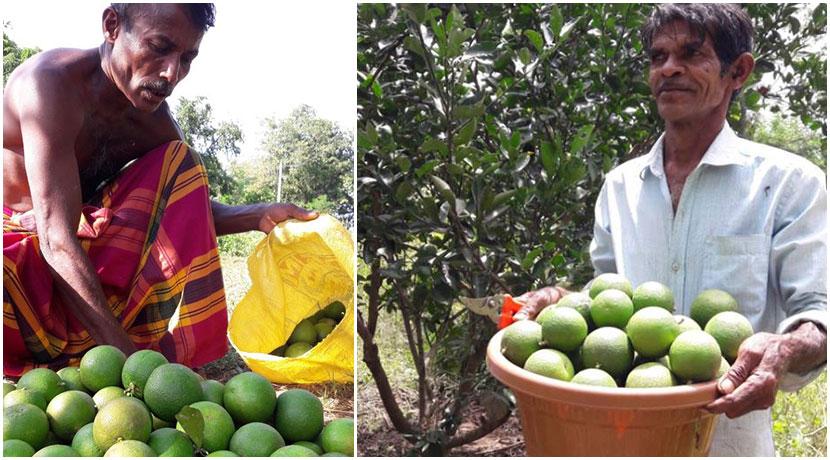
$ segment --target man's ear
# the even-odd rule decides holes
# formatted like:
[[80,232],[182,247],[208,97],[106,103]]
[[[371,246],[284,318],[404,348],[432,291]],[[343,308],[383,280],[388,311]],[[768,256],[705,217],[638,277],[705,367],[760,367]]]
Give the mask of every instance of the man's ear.
[[733,80],[732,90],[737,90],[742,87],[753,71],[755,63],[753,56],[749,53],[745,52],[738,57],[732,64],[732,71],[731,75]]
[[122,19],[112,7],[108,7],[103,11],[102,24],[102,30],[106,43],[113,43],[122,29],[123,23]]

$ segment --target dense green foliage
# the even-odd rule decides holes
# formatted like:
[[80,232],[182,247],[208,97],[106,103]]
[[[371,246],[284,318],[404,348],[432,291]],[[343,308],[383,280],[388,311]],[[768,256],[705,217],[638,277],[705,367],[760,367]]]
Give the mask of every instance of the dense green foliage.
[[[33,55],[41,51],[39,48],[34,48],[20,47],[11,39],[7,35],[4,30],[3,37],[3,83],[4,85],[12,71],[24,61]],[[8,27],[8,23],[4,23],[4,28]]]
[[[484,318],[467,315],[456,303],[459,296],[479,297],[500,292],[519,293],[553,283],[583,285],[592,275],[587,252],[593,225],[593,204],[606,172],[624,160],[647,151],[662,129],[644,77],[647,65],[638,31],[652,5],[629,4],[413,5],[364,4],[358,6],[358,243],[368,271],[361,279],[358,331],[364,343],[364,357],[383,398],[386,376],[373,348],[379,310],[400,311],[418,378],[418,417],[406,418],[388,394],[383,401],[396,428],[408,435],[421,453],[436,453],[475,437],[458,432],[461,407],[479,399],[488,384],[482,363],[483,347],[495,328]],[[822,50],[827,7],[771,4],[747,5],[757,27],[759,66],[731,109],[730,122],[744,136],[762,108],[798,118],[810,129],[825,133],[826,65]]]

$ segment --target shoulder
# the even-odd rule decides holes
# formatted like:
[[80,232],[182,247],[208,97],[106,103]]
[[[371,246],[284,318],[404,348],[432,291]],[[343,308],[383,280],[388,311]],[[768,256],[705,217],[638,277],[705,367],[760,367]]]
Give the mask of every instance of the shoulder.
[[66,103],[76,102],[81,96],[84,80],[79,73],[88,63],[90,55],[88,51],[69,49],[55,49],[41,52],[28,59],[15,69],[9,77],[4,93],[4,97],[6,105],[20,110],[39,106],[47,102],[60,101]]
[[746,139],[740,138],[737,144],[740,154],[747,158],[752,168],[760,174],[773,176],[782,180],[793,179],[819,183],[823,185],[826,181],[824,171],[806,158],[777,147],[756,142]]
[[605,177],[606,184],[620,184],[635,180],[642,181],[643,176],[648,168],[653,159],[655,152],[651,152],[626,161],[610,170]]

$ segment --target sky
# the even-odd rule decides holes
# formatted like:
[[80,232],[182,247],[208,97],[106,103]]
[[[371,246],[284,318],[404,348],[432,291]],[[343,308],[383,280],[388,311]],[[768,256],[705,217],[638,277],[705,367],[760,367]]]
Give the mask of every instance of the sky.
[[[336,122],[342,129],[353,132],[356,124],[356,8],[352,2],[311,1],[295,2],[251,2],[220,0],[216,3],[216,25],[206,33],[202,41],[199,55],[192,64],[190,74],[177,86],[168,102],[175,108],[179,97],[205,96],[212,107],[215,121],[233,121],[240,125],[245,139],[242,149],[242,159],[250,159],[259,152],[263,133],[262,120],[267,117],[284,118],[298,105],[307,104],[313,107],[319,116]],[[58,48],[92,48],[102,44],[101,13],[110,4],[102,2],[14,1],[4,3],[1,12],[6,34],[21,47]]]

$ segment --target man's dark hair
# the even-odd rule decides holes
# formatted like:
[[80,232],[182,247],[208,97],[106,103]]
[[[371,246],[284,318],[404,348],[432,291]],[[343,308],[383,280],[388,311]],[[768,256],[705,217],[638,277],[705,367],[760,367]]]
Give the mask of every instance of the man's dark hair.
[[[205,33],[209,28],[214,26],[215,16],[215,7],[213,3],[182,3],[181,5],[187,10],[189,17],[193,24],[200,28]],[[136,8],[148,5],[137,3],[112,3],[111,6],[118,16],[123,22],[125,30],[129,31],[131,27],[131,14]]]
[[707,33],[710,36],[716,53],[721,63],[721,74],[725,73],[728,67],[744,52],[751,52],[753,47],[753,26],[751,20],[746,11],[736,4],[697,3],[687,4],[665,4],[657,6],[641,29],[641,36],[644,50],[648,51],[651,47],[654,36],[665,26],[675,21],[681,21],[687,24],[692,32],[698,34],[702,43],[705,39]]

